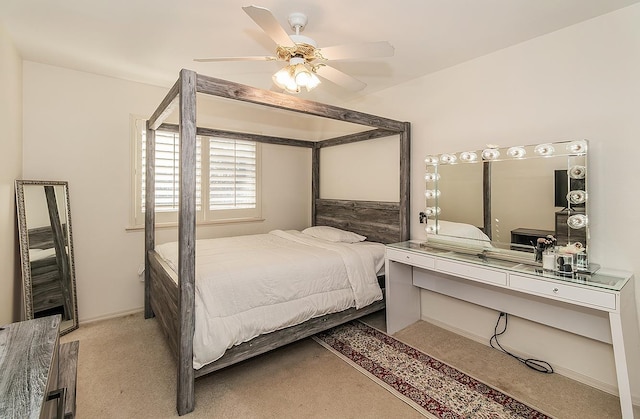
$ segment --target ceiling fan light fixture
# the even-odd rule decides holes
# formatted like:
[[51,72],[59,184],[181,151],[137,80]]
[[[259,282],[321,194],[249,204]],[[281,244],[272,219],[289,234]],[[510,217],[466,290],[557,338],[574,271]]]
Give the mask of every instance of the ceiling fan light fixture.
[[272,77],[273,82],[279,87],[283,89],[285,89],[292,79],[289,69],[289,66],[286,66],[275,73]]
[[299,93],[300,89],[295,80],[293,73],[293,66],[286,66],[274,74],[272,78],[273,82],[280,88],[290,93]]
[[320,83],[319,78],[304,64],[296,64],[293,70],[293,76],[296,85],[300,87],[305,87],[309,91],[310,91],[317,87]]
[[311,91],[320,84],[320,80],[306,64],[304,59],[299,57],[292,57],[289,64],[274,74],[272,78],[273,82],[280,88],[290,93],[299,93],[302,87],[306,88],[308,92]]
[[294,76],[296,84],[302,87],[307,87],[311,82],[312,74],[307,68],[304,64],[297,64],[294,69]]
[[[269,56],[222,57],[194,59],[199,62],[250,61],[279,61],[288,63],[285,68],[272,75],[272,79],[275,85],[287,92],[298,93],[304,86],[309,92],[320,84],[317,74],[333,83],[355,92],[366,88],[365,83],[327,64],[328,61],[335,61],[355,58],[380,57],[390,57],[394,55],[394,48],[388,41],[370,42],[352,44],[336,45],[320,49],[314,39],[301,34],[308,22],[307,14],[299,12],[291,13],[288,18],[288,23],[295,34],[289,34],[281,25],[270,10],[263,7],[251,5],[242,8],[247,14],[276,44],[275,56]],[[296,65],[303,64],[302,68]]]
[[301,90],[300,89],[297,85],[293,86],[289,86],[285,88],[285,91],[289,93],[295,94],[300,93]]
[[318,86],[321,82],[319,78],[312,72],[308,74],[310,74],[310,78],[306,85],[307,91],[310,91]]

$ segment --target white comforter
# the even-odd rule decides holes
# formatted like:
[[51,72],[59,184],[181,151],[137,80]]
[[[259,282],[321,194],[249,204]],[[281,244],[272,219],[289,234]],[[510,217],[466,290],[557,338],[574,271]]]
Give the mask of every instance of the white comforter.
[[[377,243],[364,242],[355,244],[335,243],[314,238],[296,231],[274,230],[268,234],[201,240],[196,241],[195,324],[193,366],[197,369],[221,357],[227,349],[257,336],[303,322],[311,318],[344,310],[352,307],[361,308],[383,297],[375,275],[384,263],[384,246]],[[177,271],[177,242],[157,246],[156,251]]]

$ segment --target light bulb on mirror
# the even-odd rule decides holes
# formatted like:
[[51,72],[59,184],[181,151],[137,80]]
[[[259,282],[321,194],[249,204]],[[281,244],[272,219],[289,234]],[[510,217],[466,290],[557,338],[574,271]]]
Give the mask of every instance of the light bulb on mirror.
[[567,222],[568,226],[573,229],[581,229],[586,227],[588,223],[588,220],[586,215],[582,214],[575,214],[569,217],[568,216]]
[[428,183],[429,182],[435,181],[440,179],[440,175],[439,173],[435,173],[429,172],[425,174],[425,179]]
[[576,140],[578,141],[573,141],[566,146],[568,152],[575,154],[581,155],[586,153],[588,146],[587,147],[587,142],[583,140]]
[[555,148],[550,144],[547,143],[538,145],[534,148],[534,152],[539,155],[542,156],[551,156],[555,152]]
[[500,155],[500,151],[497,149],[489,148],[482,151],[482,158],[485,160],[493,160],[497,159]]
[[571,167],[568,171],[569,176],[573,179],[584,179],[586,175],[586,166],[576,165]]
[[440,158],[441,163],[444,164],[452,164],[456,162],[457,158],[454,154],[442,154]]
[[437,165],[439,162],[439,158],[436,156],[427,156],[425,159],[425,164],[430,165]]
[[508,155],[513,158],[522,158],[526,155],[526,151],[524,147],[518,146],[514,146],[516,147],[510,147],[507,152],[507,156]]
[[583,204],[587,199],[587,195],[585,191],[579,190],[572,190],[574,191],[570,191],[567,195],[567,199],[570,203],[575,204]]
[[425,197],[428,199],[433,199],[440,196],[440,190],[426,190],[425,193]]
[[425,213],[428,217],[432,217],[436,215],[439,215],[441,210],[440,207],[426,207],[425,209]]
[[476,153],[474,152],[462,152],[460,155],[460,160],[466,162],[473,162],[477,161],[478,157]]

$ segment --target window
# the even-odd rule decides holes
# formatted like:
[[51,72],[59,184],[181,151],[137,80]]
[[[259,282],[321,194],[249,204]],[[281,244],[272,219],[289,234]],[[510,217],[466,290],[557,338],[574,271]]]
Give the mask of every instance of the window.
[[[217,137],[198,136],[196,155],[196,199],[197,223],[204,223],[236,221],[257,219],[261,217],[260,205],[259,158],[259,144],[252,141],[237,140]],[[179,203],[179,134],[175,132],[156,130],[156,166],[155,170],[156,222],[162,224],[176,223]],[[146,149],[145,120],[137,117],[132,124],[135,128],[134,142],[135,156],[133,175],[134,206],[132,223],[135,227],[144,225]]]

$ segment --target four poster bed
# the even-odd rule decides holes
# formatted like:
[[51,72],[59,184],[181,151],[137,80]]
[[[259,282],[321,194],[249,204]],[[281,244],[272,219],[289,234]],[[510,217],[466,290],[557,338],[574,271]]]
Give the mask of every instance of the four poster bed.
[[[363,260],[378,260],[384,257],[384,246],[370,242],[387,243],[409,240],[409,176],[410,124],[271,92],[197,74],[183,69],[179,78],[147,123],[145,221],[145,319],[156,316],[178,361],[177,394],[177,410],[180,415],[193,411],[195,378],[384,308],[384,301],[378,287],[376,292],[368,279],[380,266],[364,268],[366,275],[352,267],[366,264]],[[226,252],[223,259],[208,263],[214,277],[229,273],[233,281],[232,290],[209,303],[201,301],[202,289],[208,287],[202,278],[205,269],[196,263],[195,220],[196,136],[200,134],[310,148],[312,155],[312,228],[302,232],[277,230],[268,234],[249,236],[251,257],[242,258],[239,238],[224,238],[198,242],[198,254]],[[400,151],[400,202],[358,201],[319,199],[320,152],[321,148],[398,135]],[[205,94],[367,126],[374,129],[316,142],[200,128],[196,126],[196,93]],[[301,294],[291,283],[309,288],[302,297],[301,314],[283,310],[288,317],[283,326],[270,325],[268,332],[248,334],[254,337],[223,350],[202,360],[196,352],[216,338],[217,331],[200,331],[206,305],[243,305],[250,294],[259,299],[276,299],[276,305],[285,306],[278,298],[290,292],[296,300]],[[177,107],[179,107],[180,161],[180,194],[177,244],[155,246],[155,130],[170,128],[162,122]],[[251,283],[248,289],[233,288],[245,279],[242,267],[234,268],[224,264],[235,258],[241,260],[246,269],[260,272],[258,280],[268,277],[269,285]],[[329,297],[311,300],[323,282],[332,283]],[[229,330],[231,323],[244,327],[243,319],[235,317],[221,328]],[[273,282],[285,282],[290,289],[283,291],[272,288]],[[281,256],[273,256],[273,248],[292,247]],[[261,319],[276,319],[276,313],[260,311]],[[337,306],[322,306],[328,300],[339,300]],[[337,239],[323,237],[326,232],[339,235]],[[260,267],[258,259],[268,259],[267,264]],[[365,243],[353,236],[367,236]],[[318,308],[312,312],[306,312],[309,307]],[[217,271],[216,265],[225,265]],[[347,260],[355,261],[353,266]]]

